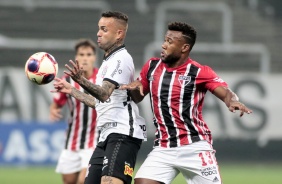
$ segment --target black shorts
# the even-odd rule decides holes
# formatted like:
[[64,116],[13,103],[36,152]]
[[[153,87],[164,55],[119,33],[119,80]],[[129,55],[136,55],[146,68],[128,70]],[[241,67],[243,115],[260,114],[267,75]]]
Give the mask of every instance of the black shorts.
[[85,184],[100,183],[101,176],[110,176],[118,178],[122,180],[126,184],[131,184],[133,174],[138,152],[141,146],[142,140],[125,135],[121,134],[111,133],[104,142],[99,142],[89,162],[90,166],[88,170],[89,172],[85,180]]

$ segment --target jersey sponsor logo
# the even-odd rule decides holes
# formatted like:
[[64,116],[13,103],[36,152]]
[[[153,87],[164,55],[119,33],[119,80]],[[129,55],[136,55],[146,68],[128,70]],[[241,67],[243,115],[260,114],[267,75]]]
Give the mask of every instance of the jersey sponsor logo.
[[204,176],[207,176],[217,174],[217,171],[215,170],[211,170],[213,171],[203,171],[200,173]]
[[102,172],[107,166],[109,165],[104,165],[102,168]]
[[103,165],[104,165],[108,164],[108,160],[106,156],[104,156]]
[[107,122],[109,123],[105,123],[100,129],[101,132],[105,130],[106,129],[114,127],[117,127],[117,122]]
[[221,83],[224,83],[224,80],[218,77],[217,77],[213,79],[213,81]]
[[216,176],[213,180],[213,182],[219,182],[219,180]]
[[146,131],[146,125],[139,125],[142,130],[145,131]]
[[146,138],[147,138],[146,125],[139,125],[141,129],[143,132],[143,137]]
[[106,67],[103,67],[102,74],[101,73],[101,78],[105,78],[103,77],[105,76],[107,72],[108,66],[104,66]]
[[106,168],[108,165],[108,160],[106,156],[104,156],[103,165],[102,169],[103,171],[105,167]]
[[134,172],[133,168],[128,165],[125,164],[124,175],[128,175],[132,177],[133,175],[133,170]]
[[181,85],[182,87],[182,85],[186,86],[188,83],[189,85],[189,83],[191,80],[191,76],[180,75],[178,78],[178,80]]
[[207,176],[217,174],[217,169],[214,165],[213,167],[208,167],[202,170],[201,171],[202,176]]
[[114,71],[112,72],[111,77],[115,77],[113,76],[117,73],[121,74],[122,72],[122,70],[120,68],[121,63],[120,65],[121,61],[120,60],[116,61],[118,62],[116,67]]

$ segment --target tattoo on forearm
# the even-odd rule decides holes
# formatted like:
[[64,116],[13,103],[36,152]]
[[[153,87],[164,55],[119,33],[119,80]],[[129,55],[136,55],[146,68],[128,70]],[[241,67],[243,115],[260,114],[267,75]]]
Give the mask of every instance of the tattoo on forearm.
[[103,102],[107,100],[108,99],[115,88],[115,85],[107,81],[104,81],[102,85],[102,87],[98,85],[96,85],[92,83],[86,79],[85,80],[83,79],[80,84],[87,92],[99,100]]
[[95,99],[94,97],[80,91],[75,88],[72,88],[72,90],[70,94],[72,96],[88,106],[93,107],[91,108],[95,108],[95,103],[96,105]]
[[79,71],[79,72],[72,76],[72,79],[77,82],[79,82],[80,79],[81,81],[81,78],[83,71]]

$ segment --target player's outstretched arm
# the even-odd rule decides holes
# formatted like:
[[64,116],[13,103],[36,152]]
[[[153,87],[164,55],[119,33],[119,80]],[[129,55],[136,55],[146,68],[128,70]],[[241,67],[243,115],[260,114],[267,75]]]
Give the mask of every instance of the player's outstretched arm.
[[228,88],[220,86],[221,87],[217,87],[213,92],[213,94],[223,101],[229,109],[229,111],[234,112],[237,110],[240,110],[240,117],[244,115],[244,113],[250,114],[251,112],[252,114],[252,110],[247,107],[242,103],[239,100],[238,96],[232,91]]
[[82,76],[82,70],[79,66],[79,64],[77,60],[76,59],[75,64],[71,59],[70,62],[72,66],[73,67],[71,67],[66,64],[65,66],[69,71],[70,72],[64,71],[65,74],[69,76],[75,81],[80,84],[80,86],[84,89],[90,94],[102,102],[104,102],[109,99],[109,98],[113,91],[116,87],[116,85],[108,81],[103,81],[103,82],[102,86],[94,84]]
[[59,78],[55,78],[54,81],[55,81],[53,85],[55,89],[50,91],[53,92],[60,92],[68,94],[90,107],[95,108],[95,106],[96,102],[94,97],[85,93],[82,92],[76,89],[75,87],[71,86],[71,84],[64,80]]
[[136,80],[131,83],[126,85],[122,85],[119,89],[126,90],[130,90],[130,95],[132,99],[135,103],[137,103],[141,102],[144,98],[145,96],[143,91],[143,87],[142,83],[138,80]]
[[81,86],[90,94],[102,102],[104,102],[109,99],[110,96],[114,90],[115,88],[116,90],[116,85],[108,81],[103,81],[102,86],[93,84],[94,83],[86,83],[82,82]]

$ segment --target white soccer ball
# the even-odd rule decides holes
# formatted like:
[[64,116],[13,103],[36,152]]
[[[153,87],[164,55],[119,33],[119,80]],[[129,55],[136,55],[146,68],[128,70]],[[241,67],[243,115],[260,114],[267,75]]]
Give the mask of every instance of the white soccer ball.
[[58,72],[58,64],[55,59],[52,55],[46,52],[39,52],[30,56],[25,65],[25,73],[29,80],[39,85],[41,85],[49,83],[55,78]]

